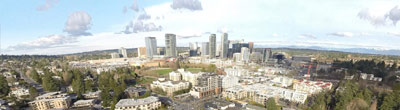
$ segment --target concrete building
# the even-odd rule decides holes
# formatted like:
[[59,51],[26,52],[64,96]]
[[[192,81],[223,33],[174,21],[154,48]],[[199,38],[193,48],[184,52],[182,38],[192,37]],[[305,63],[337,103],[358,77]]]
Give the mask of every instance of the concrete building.
[[227,58],[228,56],[228,47],[229,49],[228,34],[227,33],[223,33],[223,35],[221,37],[221,53],[220,57],[223,58]]
[[241,50],[241,58],[242,62],[248,63],[250,60],[250,52],[248,48],[246,47],[242,47]]
[[165,49],[163,48],[157,48],[157,55],[165,55]]
[[307,93],[301,91],[297,91],[278,87],[271,86],[263,84],[257,83],[258,84],[236,86],[226,89],[224,89],[223,94],[222,92],[223,97],[227,97],[231,99],[240,99],[247,98],[251,100],[261,104],[265,104],[268,99],[272,97],[274,97],[276,100],[281,99],[287,100],[293,102],[300,103],[304,103],[307,97]]
[[209,38],[209,58],[215,58],[216,54],[216,34],[211,34]]
[[272,58],[272,50],[270,48],[266,48],[265,50],[264,48],[262,54],[263,52],[263,61],[261,62],[268,62],[269,59]]
[[238,66],[234,66],[231,68],[225,68],[224,70],[227,76],[234,76],[238,77],[249,76],[250,74],[249,70],[241,68]]
[[120,54],[118,53],[111,53],[111,58],[115,59],[116,58],[120,58]]
[[282,87],[287,87],[292,85],[293,84],[293,80],[295,79],[283,76],[278,76],[276,77],[271,80],[275,85]]
[[159,88],[163,90],[163,91],[167,93],[168,96],[172,96],[174,95],[173,93],[180,90],[187,89],[188,89],[190,84],[189,82],[181,81],[168,81],[162,78],[159,78],[159,80],[155,81],[154,80],[152,84],[150,84],[151,89],[153,90],[157,88]]
[[121,99],[115,106],[115,110],[156,110],[160,108],[161,106],[161,100],[160,102],[159,98],[152,96],[149,97],[141,99]]
[[255,42],[248,42],[249,46],[250,53],[253,53],[254,43]]
[[72,108],[76,109],[83,108],[81,109],[86,108],[93,108],[95,105],[96,100],[94,99],[90,99],[88,100],[79,100],[74,103],[72,107]]
[[165,43],[166,48],[165,46],[166,50],[165,48],[166,53],[165,56],[168,57],[175,57],[177,56],[176,45],[176,35],[174,34],[165,34],[165,41],[166,45]]
[[47,93],[40,96],[36,97],[34,101],[30,102],[29,103],[30,107],[35,110],[40,110],[57,109],[65,109],[69,108],[70,102],[71,104],[71,99],[66,93],[56,92],[49,92],[51,93]]
[[119,50],[119,53],[122,58],[127,58],[128,57],[127,50],[123,47],[122,46]]
[[263,57],[261,53],[259,52],[252,52],[250,55],[250,61],[256,63],[261,62],[263,58],[261,57]]
[[206,56],[209,55],[209,43],[207,42],[203,42],[201,46],[201,54],[202,56]]
[[222,79],[222,88],[225,89],[233,87],[237,85],[239,85],[239,78],[235,76],[224,76]]
[[202,74],[202,76],[198,78],[198,85],[193,87],[191,91],[189,93],[193,96],[197,98],[201,98],[208,97],[216,95],[221,94],[222,90],[222,78],[217,75],[212,73],[207,73],[209,74]]
[[125,89],[124,92],[129,98],[136,98],[145,94],[147,90],[145,89],[147,88],[141,88],[129,87]]
[[301,80],[299,81],[294,83],[293,85],[293,89],[299,91],[303,91],[309,94],[309,95],[313,94],[318,93],[324,90],[329,90],[332,88],[333,84],[330,82],[316,81]]
[[175,81],[186,81],[190,82],[193,86],[198,85],[198,78],[204,73],[199,72],[201,73],[193,73],[189,71],[184,71],[184,69],[179,69],[175,72],[170,72],[169,75],[170,80]]
[[178,72],[173,72],[175,71],[169,73],[169,79],[172,81],[181,81],[182,79],[182,74]]
[[11,88],[11,92],[8,94],[13,95],[20,99],[21,98],[24,96],[29,96],[30,95],[29,90],[29,89],[22,87],[14,87],[16,88]]
[[146,47],[138,47],[137,51],[138,49],[138,57],[141,58],[145,58],[147,56]]
[[145,40],[146,50],[147,58],[153,58],[153,55],[157,55],[157,42],[155,37],[146,37]]
[[242,61],[241,57],[241,53],[234,53],[233,56],[233,60],[237,62],[241,62]]

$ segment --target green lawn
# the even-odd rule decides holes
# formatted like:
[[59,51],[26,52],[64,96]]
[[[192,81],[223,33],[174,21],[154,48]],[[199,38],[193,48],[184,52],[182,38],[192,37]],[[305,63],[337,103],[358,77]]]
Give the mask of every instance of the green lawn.
[[187,68],[187,71],[194,72],[200,72],[202,68]]
[[149,84],[156,80],[155,78],[145,77],[143,77],[139,79],[137,83],[138,84]]
[[153,71],[160,75],[170,74],[168,73],[172,72],[172,69],[157,69],[159,70],[155,70]]

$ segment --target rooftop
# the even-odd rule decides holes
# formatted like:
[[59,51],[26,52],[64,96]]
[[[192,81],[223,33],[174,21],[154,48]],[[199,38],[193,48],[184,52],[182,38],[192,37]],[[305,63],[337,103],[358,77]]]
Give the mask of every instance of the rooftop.
[[116,107],[124,107],[135,106],[149,104],[160,100],[157,97],[151,96],[146,98],[140,99],[121,99],[116,105]]

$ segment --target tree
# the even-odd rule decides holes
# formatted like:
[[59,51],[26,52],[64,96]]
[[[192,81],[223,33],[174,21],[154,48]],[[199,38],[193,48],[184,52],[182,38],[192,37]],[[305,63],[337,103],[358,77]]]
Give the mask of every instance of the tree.
[[7,96],[10,91],[10,86],[9,88],[8,83],[6,79],[3,75],[0,75],[0,97],[2,97]]
[[33,99],[39,95],[36,88],[31,86],[29,89],[30,98]]
[[92,80],[86,80],[85,83],[85,92],[92,92],[94,89],[94,84]]
[[216,65],[212,64],[210,64],[207,68],[207,72],[216,72]]
[[83,85],[83,78],[79,75],[78,75],[73,79],[72,84],[73,92],[77,94],[78,99],[82,99],[83,98],[82,93],[84,93],[85,89],[85,85]]
[[279,110],[279,107],[277,106],[274,98],[269,98],[267,101],[265,107],[266,105],[267,110]]
[[58,86],[56,81],[51,77],[51,73],[45,73],[45,74],[42,78],[42,85],[44,90],[47,91],[54,92],[52,91],[57,91],[59,90],[59,86]]
[[397,69],[397,62],[396,62],[391,66],[390,71],[396,71]]
[[33,69],[30,75],[31,78],[38,83],[42,83],[42,81],[37,71],[35,70],[37,69]]
[[110,106],[111,100],[112,98],[110,94],[110,90],[107,88],[106,88],[102,90],[101,89],[100,98],[102,101],[101,105],[104,107],[106,107]]

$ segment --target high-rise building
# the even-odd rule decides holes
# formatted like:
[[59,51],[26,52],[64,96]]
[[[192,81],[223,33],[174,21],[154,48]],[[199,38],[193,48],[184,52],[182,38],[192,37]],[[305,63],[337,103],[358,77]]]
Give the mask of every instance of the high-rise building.
[[209,43],[207,42],[203,42],[201,46],[201,55],[204,56],[209,55]]
[[254,42],[248,42],[249,46],[250,53],[254,52],[253,51],[254,46]]
[[125,58],[129,57],[127,55],[127,50],[125,48],[121,47],[119,50],[119,53],[121,57]]
[[221,53],[220,57],[223,58],[227,58],[228,56],[228,50],[229,46],[228,48],[229,44],[228,39],[228,35],[229,34],[225,33],[221,36]]
[[145,39],[146,49],[146,53],[148,58],[152,58],[154,54],[155,56],[157,53],[157,42],[155,37],[146,37]]
[[164,48],[157,48],[157,54],[160,55],[164,55],[165,53],[165,52]]
[[111,53],[111,58],[114,58],[112,59],[116,58],[120,58],[120,54],[118,53]]
[[137,51],[138,49],[138,57],[144,58],[145,56],[146,58],[146,47],[138,47]]
[[190,42],[189,45],[189,49],[192,50],[197,50],[198,48],[198,42]]
[[272,59],[272,52],[270,48],[265,48],[267,49],[263,49],[263,62],[267,62],[271,57]]
[[221,44],[219,43],[217,43],[216,48],[217,46],[216,51],[216,56],[220,56],[221,52]]
[[168,57],[175,57],[177,56],[176,45],[176,35],[174,34],[165,34],[165,46],[166,50],[165,48],[166,53],[165,56]]
[[242,61],[248,63],[250,59],[250,52],[248,48],[246,47],[242,47],[241,52],[241,57]]
[[215,58],[216,54],[216,34],[211,34],[209,38],[209,58]]

